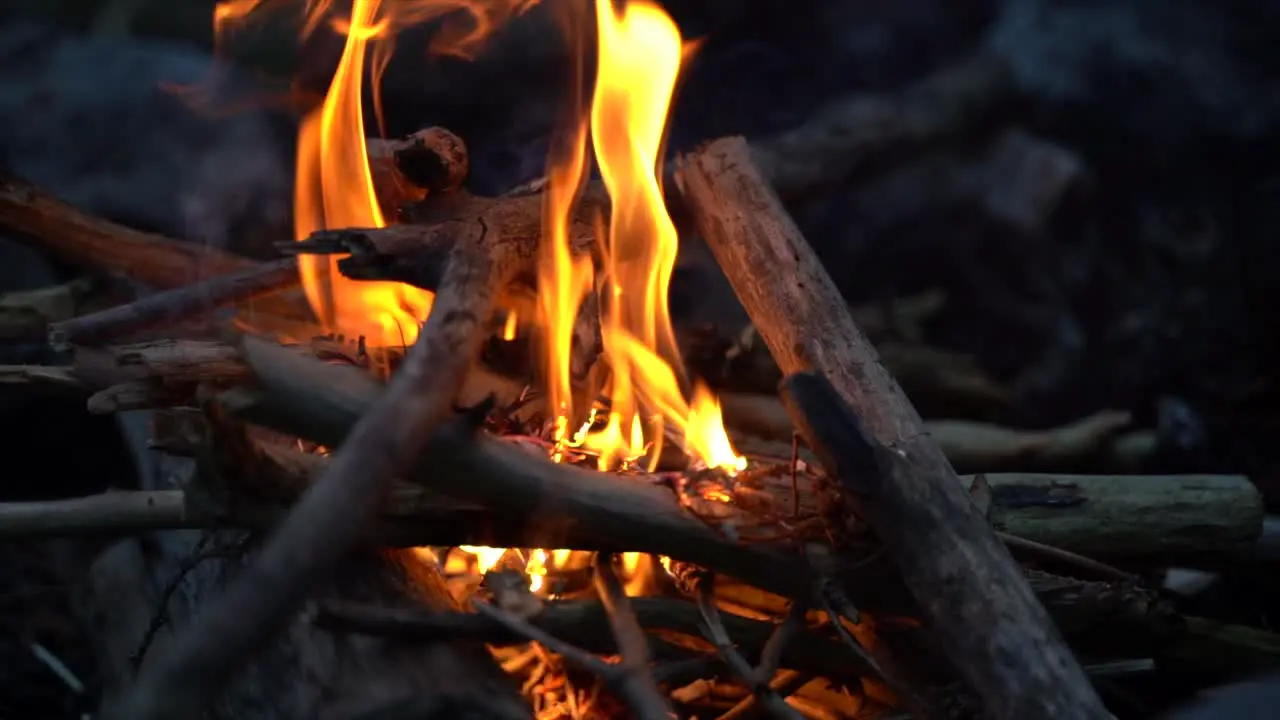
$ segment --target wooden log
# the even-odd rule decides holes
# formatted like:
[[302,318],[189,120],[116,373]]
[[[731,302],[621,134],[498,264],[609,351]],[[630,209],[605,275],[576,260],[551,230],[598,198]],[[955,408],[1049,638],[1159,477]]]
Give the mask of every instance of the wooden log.
[[825,424],[852,417],[851,405],[866,425],[865,435],[855,419],[838,426],[840,442],[864,442],[859,470],[880,475],[863,477],[860,489],[844,463],[828,466],[883,542],[954,667],[980,697],[991,718],[1104,718],[1109,716],[1080,667],[1006,551],[957,480],[942,451],[929,438],[916,411],[878,362],[874,349],[855,326],[836,287],[753,162],[744,140],[728,137],[681,158],[676,178],[696,223],[780,367],[789,374],[817,370],[832,393],[813,392],[796,399],[792,415],[826,463],[850,456],[836,454]]
[[520,269],[519,257],[508,244],[485,241],[488,231],[483,223],[468,223],[455,230],[451,252],[430,314],[418,338],[383,393],[352,430],[330,464],[251,563],[217,601],[208,606],[151,671],[144,673],[116,711],[118,718],[157,719],[187,714],[202,706],[233,678],[237,665],[272,634],[275,628],[303,602],[310,587],[326,577],[331,567],[356,545],[375,517],[378,506],[394,478],[416,461],[431,433],[451,417],[454,398],[485,337],[484,331],[501,291]]
[[[624,550],[640,547],[715,569],[790,596],[808,592],[814,579],[794,548],[736,542],[686,510],[671,489],[651,478],[608,475],[550,462],[540,447],[536,454],[513,443],[485,437],[467,437],[444,429],[433,435],[420,463],[406,477],[435,493],[473,502],[505,516],[529,518],[524,530],[528,547],[564,547],[574,536],[591,539],[592,544]],[[349,367],[330,365],[271,344],[246,338],[243,351],[256,379],[256,388],[230,390],[219,399],[223,407],[247,420],[332,447],[341,445],[352,427],[380,393],[377,383],[366,374]]]
[[[1261,500],[1251,484],[1242,476],[1075,476],[1028,474],[983,475],[992,492],[990,516],[995,527],[1017,537],[1077,553],[1148,565],[1171,559],[1183,562],[1247,555],[1260,527]],[[180,489],[157,493],[117,491],[82,498],[26,503],[0,503],[0,537],[33,537],[84,533],[123,534],[151,530],[203,527],[215,521],[225,527],[268,529],[281,520],[288,506],[309,487],[312,474],[323,471],[328,459],[280,447],[259,458],[235,459],[245,467],[245,481],[256,492],[223,509],[192,501]],[[411,484],[397,484],[381,505],[378,520],[368,536],[379,544],[398,547],[478,545],[496,547],[533,547],[551,543],[559,548],[588,551],[610,550],[611,542],[570,527],[551,538],[540,532],[536,508],[520,512],[496,512],[481,504],[456,500]],[[769,523],[768,512],[788,507],[792,501],[786,482],[747,482],[738,492],[750,506],[737,505],[723,514],[744,527]],[[802,514],[816,516],[812,474],[798,475]],[[641,539],[626,551],[661,553],[651,540]],[[629,494],[631,480],[601,477],[597,482],[619,482],[618,494]],[[960,482],[967,487],[975,476],[961,476]],[[785,549],[790,539],[774,541]]]
[[994,526],[1010,534],[1090,556],[1156,563],[1176,558],[1181,562],[1241,552],[1254,545],[1261,534],[1265,510],[1261,495],[1246,477],[1229,475],[1105,476],[1005,473],[984,475],[994,494],[990,517]]
[[[8,176],[0,176],[0,226],[16,231],[37,245],[71,262],[91,270],[119,274],[156,289],[171,289],[185,286],[202,278],[253,270],[260,263],[210,247],[177,241],[157,234],[142,232],[89,215],[24,181]],[[257,309],[289,318],[307,310],[300,297],[266,297],[259,300]]]
[[220,276],[175,289],[147,296],[128,304],[54,323],[48,327],[49,344],[56,350],[63,351],[74,345],[96,345],[122,338],[140,330],[181,320],[244,300],[252,299],[298,285],[300,281],[296,261],[289,259],[254,266],[248,270]]

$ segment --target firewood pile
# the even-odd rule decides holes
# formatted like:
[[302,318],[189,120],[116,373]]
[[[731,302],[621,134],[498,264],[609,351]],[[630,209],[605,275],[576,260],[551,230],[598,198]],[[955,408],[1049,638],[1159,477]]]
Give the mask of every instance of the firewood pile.
[[[0,504],[0,537],[34,539],[153,537],[151,544],[95,541],[77,604],[102,668],[104,718],[237,717],[456,717],[1110,718],[1094,684],[1150,669],[1155,651],[1230,635],[1175,608],[1149,570],[1233,557],[1260,535],[1264,512],[1258,491],[1239,475],[1128,475],[1155,441],[1124,412],[1103,412],[1053,430],[1022,431],[970,420],[923,420],[917,406],[999,407],[1008,392],[967,358],[927,346],[912,329],[947,301],[935,293],[899,299],[893,308],[848,306],[782,203],[970,132],[1013,94],[1007,67],[991,57],[974,57],[896,95],[851,97],[787,134],[759,141],[726,136],[679,157],[661,187],[675,232],[704,242],[752,321],[745,333],[676,324],[675,339],[686,369],[710,384],[741,466],[710,466],[678,443],[642,443],[643,453],[606,468],[601,452],[565,438],[540,353],[552,341],[532,317],[546,290],[547,215],[558,191],[553,176],[492,198],[468,192],[466,144],[442,127],[367,145],[368,166],[385,227],[327,227],[279,245],[279,259],[259,261],[118,225],[78,210],[18,177],[0,178],[0,226],[95,274],[123,276],[157,290],[136,298],[91,293],[84,283],[0,300],[5,338],[46,341],[65,364],[0,366],[0,379],[82,396],[93,414],[150,413],[149,443],[163,471],[150,485],[68,500]],[[1008,130],[967,170],[988,210],[1023,228],[1041,223],[1080,176],[1072,153],[1018,130]],[[299,266],[331,267],[351,284],[395,283],[433,298],[425,320],[402,345],[333,332],[336,298],[319,301]],[[599,377],[610,374],[608,300],[591,293],[574,309],[564,339],[568,386],[599,432],[611,411]],[[565,257],[603,271],[608,218],[627,209],[602,183],[584,182],[563,229]]]

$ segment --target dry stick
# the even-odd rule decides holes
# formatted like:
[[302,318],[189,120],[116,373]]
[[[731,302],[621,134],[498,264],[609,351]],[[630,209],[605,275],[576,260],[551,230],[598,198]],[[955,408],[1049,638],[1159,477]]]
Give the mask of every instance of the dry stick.
[[[527,637],[510,631],[486,617],[472,613],[430,610],[421,608],[392,608],[360,603],[321,602],[315,607],[312,622],[325,630],[394,638],[404,642],[440,642],[452,640],[472,640],[494,645],[508,646],[527,642]],[[592,653],[607,655],[619,653],[618,640],[611,631],[609,616],[600,601],[592,600],[546,601],[540,611],[525,620],[548,634]],[[782,665],[841,681],[855,680],[865,672],[865,668],[848,660],[848,652],[841,642],[813,633],[800,633],[791,637],[782,653]],[[668,646],[663,637],[672,634],[701,638],[700,613],[695,605],[681,598],[663,597],[640,597],[628,599],[640,625],[650,631],[664,631],[650,640],[655,648]],[[761,652],[777,629],[774,623],[726,612],[721,615],[727,630],[748,654]],[[721,665],[717,660],[709,668],[706,658],[698,658],[701,664],[691,663],[699,678],[715,673]],[[690,643],[681,642],[671,646],[687,654]]]
[[[1014,720],[1031,717],[1104,718],[1110,716],[1014,562],[965,491],[940,449],[931,441],[911,403],[879,363],[874,349],[853,322],[835,285],[754,164],[744,139],[727,137],[681,159],[678,177],[680,188],[699,228],[780,367],[786,374],[815,370],[830,378],[828,395],[806,380],[791,388],[812,391],[791,399],[791,417],[859,508],[861,517],[875,528],[953,665],[980,696],[990,717]],[[858,425],[845,403],[856,406],[871,435],[862,448],[833,446],[831,442],[856,442],[849,434]],[[849,468],[851,458],[862,465]]]
[[496,293],[505,283],[509,262],[483,245],[483,230],[468,242],[460,242],[447,268],[430,315],[419,337],[383,394],[358,423],[324,472],[223,596],[203,611],[125,697],[113,717],[147,720],[189,715],[206,706],[233,674],[238,664],[269,637],[303,602],[310,587],[360,540],[394,477],[407,470],[418,457],[432,431],[450,418],[453,398],[484,338],[484,328],[496,304]]
[[770,686],[768,677],[761,678],[759,670],[753,669],[733,644],[721,619],[712,591],[713,575],[705,574],[694,581],[695,598],[703,619],[705,639],[713,645],[724,662],[738,678],[759,700],[764,711],[771,716],[783,720],[802,720],[804,716],[792,707]]
[[613,568],[614,557],[613,553],[597,553],[595,560],[594,586],[608,615],[612,631],[617,641],[621,658],[617,666],[620,674],[620,694],[628,698],[632,710],[639,718],[666,718],[670,713],[670,708],[656,684],[649,665],[648,645],[634,610]]
[[471,603],[477,612],[530,641],[538,643],[576,666],[601,678],[640,720],[668,720],[669,714],[665,704],[650,676],[647,683],[637,681],[628,667],[625,656],[621,664],[611,664],[579,648],[558,639],[514,614],[477,600]]
[[255,266],[251,269],[202,281],[186,286],[144,297],[133,302],[53,324],[49,328],[49,342],[55,350],[66,350],[72,345],[97,345],[149,328],[179,321],[244,300],[256,298],[298,285],[300,280],[295,259],[288,259]]
[[[193,243],[182,242],[160,235],[142,232],[92,216],[19,179],[0,174],[0,226],[16,231],[36,245],[88,269],[119,274],[154,288],[169,289],[185,286],[201,277],[221,276],[254,269],[260,263],[237,255]],[[265,312],[290,317],[306,311],[305,298],[280,296],[260,297],[255,308]]]

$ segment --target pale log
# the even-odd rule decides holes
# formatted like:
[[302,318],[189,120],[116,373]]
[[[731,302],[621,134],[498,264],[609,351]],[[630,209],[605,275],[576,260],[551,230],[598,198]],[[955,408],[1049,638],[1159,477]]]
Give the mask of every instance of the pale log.
[[[860,508],[860,515],[875,528],[954,667],[981,698],[990,717],[1017,720],[1034,717],[1094,719],[1109,716],[1080,667],[1012,559],[959,482],[941,450],[931,441],[916,411],[879,362],[874,348],[852,321],[843,298],[752,159],[743,138],[725,138],[681,158],[677,174],[678,184],[695,222],[780,367],[787,374],[817,370],[834,388],[834,398],[808,398],[826,411],[817,423],[835,421],[844,402],[853,408],[866,428],[866,452],[881,469],[882,478],[865,477],[875,492],[848,493]],[[845,468],[831,467],[848,490],[854,478],[839,474]],[[792,418],[807,416],[815,408],[805,407]],[[802,427],[813,443],[815,426]]]

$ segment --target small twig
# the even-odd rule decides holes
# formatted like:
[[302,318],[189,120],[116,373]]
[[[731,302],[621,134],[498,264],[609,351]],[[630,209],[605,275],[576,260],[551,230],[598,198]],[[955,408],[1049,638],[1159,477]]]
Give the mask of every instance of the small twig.
[[1137,576],[1096,560],[1078,554],[1073,552],[1016,536],[997,530],[996,535],[1010,550],[1017,550],[1067,564],[1076,568],[1088,571],[1107,579],[1129,582],[1138,580]]
[[755,671],[732,643],[721,619],[712,594],[714,576],[704,573],[693,582],[694,595],[703,619],[704,636],[716,649],[718,653],[735,676],[758,698],[764,712],[773,717],[785,720],[803,720],[803,715],[789,705],[767,682],[760,682]]
[[808,603],[797,600],[792,602],[787,615],[767,641],[761,652],[755,675],[757,683],[768,683],[778,670],[785,648],[804,628],[806,615],[809,608]]
[[[785,698],[798,690],[813,679],[812,675],[793,670],[783,670],[768,685],[780,696]],[[716,719],[719,720],[737,720],[737,718],[747,717],[758,704],[758,698],[754,695],[750,695],[742,700]]]
[[837,634],[859,659],[869,666],[882,682],[903,701],[911,715],[918,717],[927,717],[931,716],[924,701],[909,685],[892,673],[862,645],[843,623],[843,617],[848,617],[851,622],[858,623],[859,612],[835,583],[825,582],[819,585],[818,599],[830,623],[835,629]]
[[[542,646],[580,668],[601,678],[633,712],[641,720],[669,720],[669,714],[665,702],[658,695],[658,710],[653,704],[652,698],[644,697],[651,690],[639,688],[625,664],[626,659],[620,664],[611,664],[569,643],[562,641],[519,617],[492,605],[473,600],[473,606],[478,613],[500,624],[508,630]],[[656,693],[656,685],[652,691]]]
[[657,686],[649,666],[648,644],[635,612],[613,568],[614,557],[613,553],[597,553],[595,560],[595,586],[608,615],[611,628],[618,644],[621,660],[618,666],[625,677],[619,681],[628,687],[618,693],[629,698],[629,704],[638,717],[666,717],[669,713],[669,708]]
[[233,543],[211,547],[207,547],[216,535],[216,530],[210,529],[203,534],[190,553],[180,565],[178,570],[162,590],[160,598],[148,626],[137,648],[130,656],[129,660],[134,672],[138,671],[157,634],[169,621],[169,603],[185,578],[201,564],[208,560],[236,557],[244,552],[254,537],[254,533],[246,533]]

